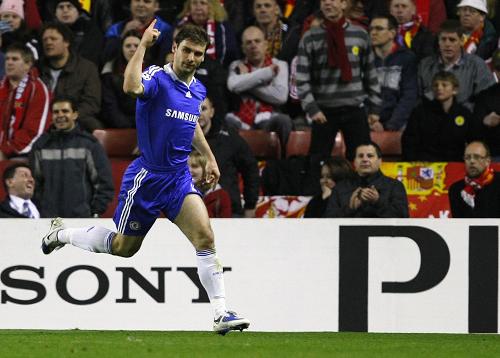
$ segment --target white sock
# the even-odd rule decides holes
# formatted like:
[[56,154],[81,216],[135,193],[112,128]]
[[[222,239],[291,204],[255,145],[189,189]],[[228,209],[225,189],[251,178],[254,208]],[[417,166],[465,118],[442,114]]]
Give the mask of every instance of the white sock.
[[208,250],[196,251],[198,268],[198,273],[200,280],[208,295],[214,311],[215,319],[226,313],[225,293],[223,273],[223,268],[218,259],[214,249],[206,249]]
[[60,243],[70,244],[88,251],[99,253],[111,253],[111,246],[115,233],[108,229],[97,226],[91,226],[93,227],[77,228],[72,228],[64,229],[58,232],[58,239]]

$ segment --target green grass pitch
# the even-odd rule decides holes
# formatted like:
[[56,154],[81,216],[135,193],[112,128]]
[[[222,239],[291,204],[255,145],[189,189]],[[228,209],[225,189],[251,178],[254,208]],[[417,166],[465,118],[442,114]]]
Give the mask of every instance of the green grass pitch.
[[109,331],[83,331],[77,330],[61,331],[13,330],[0,330],[0,357],[45,357],[92,357],[121,358],[144,357],[500,357],[500,335],[416,334],[335,333],[277,333],[255,332],[231,332],[225,336],[220,336],[210,332]]

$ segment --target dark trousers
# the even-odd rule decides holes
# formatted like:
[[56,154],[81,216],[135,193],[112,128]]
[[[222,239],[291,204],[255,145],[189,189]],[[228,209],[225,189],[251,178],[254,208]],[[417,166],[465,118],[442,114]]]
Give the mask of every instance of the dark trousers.
[[321,124],[314,122],[312,123],[311,144],[309,152],[310,160],[309,174],[305,190],[305,194],[313,195],[319,192],[320,188],[319,182],[320,174],[320,162],[326,158],[330,157],[335,142],[335,138],[339,130],[342,132],[346,146],[346,158],[351,161],[354,159],[356,147],[362,143],[370,141],[370,131],[366,113],[364,108],[360,107],[350,107],[346,106],[335,108],[320,108],[327,119],[327,123]]

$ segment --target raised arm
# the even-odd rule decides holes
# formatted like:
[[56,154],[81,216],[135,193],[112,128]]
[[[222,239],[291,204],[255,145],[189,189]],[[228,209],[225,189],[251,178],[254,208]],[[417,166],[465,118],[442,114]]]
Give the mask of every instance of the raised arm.
[[154,45],[161,32],[154,28],[157,19],[154,19],[145,31],[143,35],[140,43],[136,51],[128,63],[125,70],[123,89],[125,93],[134,97],[141,96],[144,92],[144,87],[141,80],[143,60],[147,49]]

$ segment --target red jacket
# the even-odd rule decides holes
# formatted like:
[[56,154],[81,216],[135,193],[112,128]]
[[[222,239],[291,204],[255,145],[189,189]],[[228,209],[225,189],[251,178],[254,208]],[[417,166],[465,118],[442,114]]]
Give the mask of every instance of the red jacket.
[[[29,76],[25,82],[25,90],[21,93],[17,93],[19,88],[12,88],[6,76],[0,83],[0,151],[8,157],[26,154],[30,152],[32,145],[38,138],[43,133],[47,130],[51,123],[50,98],[49,90],[39,77],[29,73]],[[19,85],[23,85],[23,80]]]
[[232,206],[230,197],[227,191],[225,190],[218,184],[215,189],[208,192],[204,194],[203,200],[207,208],[208,213],[210,218],[232,218]]

